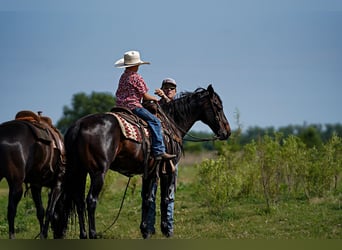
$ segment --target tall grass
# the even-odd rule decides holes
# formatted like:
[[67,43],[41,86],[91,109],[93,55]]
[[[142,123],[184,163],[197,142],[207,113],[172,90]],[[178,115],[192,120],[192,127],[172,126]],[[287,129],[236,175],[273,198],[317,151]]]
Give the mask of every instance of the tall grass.
[[[232,150],[229,145],[224,145],[216,156],[210,155],[185,155],[179,166],[177,189],[175,203],[175,232],[174,239],[342,239],[342,201],[340,177],[341,173],[341,139],[333,138],[320,149],[309,149],[303,146],[296,137],[284,139],[266,137],[262,140],[248,144],[242,151]],[[106,176],[104,189],[100,196],[96,213],[97,227],[100,237],[107,239],[141,239],[139,227],[141,215],[141,177],[136,176],[131,181],[119,219],[110,229],[106,230],[118,213],[124,191],[128,178],[111,171]],[[30,197],[25,197],[19,204],[16,220],[17,239],[33,239],[39,232],[38,222],[36,218],[34,205]],[[7,194],[3,189],[0,193],[0,239],[8,239],[7,212]],[[77,218],[71,218],[67,235],[67,239],[77,239],[79,234]],[[160,212],[157,208],[156,234],[152,237],[159,240],[164,238],[159,229]],[[45,205],[47,193],[46,189],[43,194]],[[6,186],[4,180],[0,186]],[[157,199],[157,207],[161,199]]]
[[342,139],[335,135],[325,144],[318,148],[315,147],[309,148],[296,136],[291,136],[287,138],[283,138],[278,133],[273,137],[266,135],[261,138],[256,142],[254,141],[248,144],[240,151],[233,151],[229,145],[221,147],[220,155],[218,159],[205,161],[199,165],[199,193],[206,193],[206,196],[201,196],[206,204],[211,204],[211,207],[220,210],[234,199],[241,198],[251,198],[264,199],[267,211],[271,209],[271,205],[281,200],[304,198],[308,200],[317,197],[325,197],[332,196],[342,199],[342,187],[341,183],[342,171]]

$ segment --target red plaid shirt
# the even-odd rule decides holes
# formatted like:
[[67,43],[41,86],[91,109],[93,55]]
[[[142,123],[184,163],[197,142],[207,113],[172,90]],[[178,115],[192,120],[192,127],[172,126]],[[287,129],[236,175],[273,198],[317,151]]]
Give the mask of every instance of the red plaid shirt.
[[116,94],[116,102],[117,106],[121,106],[126,107],[132,110],[133,109],[140,107],[142,107],[141,101],[144,94],[148,92],[148,89],[146,84],[144,80],[137,72],[133,72],[128,70],[125,70],[125,71],[121,76]]

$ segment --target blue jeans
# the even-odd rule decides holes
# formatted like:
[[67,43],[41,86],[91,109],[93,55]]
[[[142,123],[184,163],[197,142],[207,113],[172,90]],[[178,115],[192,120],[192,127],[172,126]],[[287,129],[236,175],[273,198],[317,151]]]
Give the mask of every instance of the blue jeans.
[[157,117],[144,108],[136,108],[132,110],[134,114],[135,114],[147,122],[150,128],[151,135],[152,139],[152,144],[151,149],[153,156],[157,156],[164,153],[165,151],[165,147],[163,139],[162,129],[160,121]]
[[[168,177],[172,179],[165,180],[162,176],[160,180],[161,182],[161,189],[165,189],[161,191],[160,212],[161,210],[161,229],[164,235],[169,234],[173,235],[174,221],[174,205],[176,184],[178,172],[178,163],[176,166],[176,171],[173,175]],[[155,232],[156,210],[156,195],[158,187],[158,179],[153,179],[151,184],[151,188],[150,192],[151,192],[149,200],[149,207],[147,215],[147,230],[152,233]]]

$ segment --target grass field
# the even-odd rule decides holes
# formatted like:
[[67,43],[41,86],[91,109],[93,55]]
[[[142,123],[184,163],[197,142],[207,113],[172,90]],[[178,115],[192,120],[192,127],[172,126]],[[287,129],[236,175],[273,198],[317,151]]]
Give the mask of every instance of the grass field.
[[[334,196],[321,198],[314,198],[310,200],[285,200],[273,205],[270,213],[265,213],[265,204],[263,200],[241,199],[232,201],[229,206],[215,213],[201,203],[196,191],[197,169],[193,164],[200,161],[209,155],[184,157],[179,167],[178,185],[176,194],[175,211],[175,232],[174,239],[342,239],[342,198]],[[101,237],[107,239],[141,239],[139,227],[140,221],[140,177],[134,177],[131,182],[120,217],[114,226],[104,233],[104,231],[112,222],[118,212],[122,196],[128,179],[116,173],[111,172],[107,181],[105,189],[100,198],[96,215],[97,221],[97,230]],[[34,239],[39,231],[37,220],[35,216],[35,209],[31,198],[25,196],[20,203],[16,220],[16,238],[21,239]],[[8,239],[8,229],[6,217],[7,201],[7,184],[4,179],[0,184],[0,239]],[[72,239],[78,239],[78,226],[74,218],[70,225],[67,238]],[[155,239],[164,239],[159,229],[160,214],[158,209]],[[51,238],[51,231],[49,237]]]

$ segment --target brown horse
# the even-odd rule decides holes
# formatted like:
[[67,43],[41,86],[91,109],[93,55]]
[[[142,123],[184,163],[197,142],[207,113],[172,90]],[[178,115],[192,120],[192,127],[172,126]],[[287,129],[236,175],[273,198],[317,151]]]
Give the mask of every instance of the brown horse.
[[41,193],[43,186],[51,188],[55,187],[49,196],[56,200],[60,191],[61,178],[63,174],[63,168],[62,151],[64,151],[63,139],[57,130],[53,129],[49,118],[39,116],[30,111],[23,111],[18,113],[15,120],[10,121],[0,124],[0,181],[4,178],[6,179],[9,187],[7,218],[9,227],[9,238],[15,238],[15,228],[14,223],[17,210],[17,206],[22,197],[24,184],[31,189],[32,197],[36,207],[36,213],[40,226],[40,238],[47,238],[47,226],[44,230],[44,210]]
[[[138,143],[125,137],[123,133],[117,118],[109,113],[89,115],[78,120],[70,127],[65,135],[65,143],[68,162],[66,168],[66,172],[63,195],[56,207],[52,222],[52,228],[56,238],[65,236],[68,218],[74,203],[76,205],[80,229],[80,238],[87,238],[87,233],[85,227],[85,209],[87,208],[88,216],[89,238],[96,238],[95,211],[99,194],[103,186],[106,173],[109,169],[116,171],[127,176],[143,175],[142,201],[142,221],[140,226],[143,237],[146,238],[147,234],[146,230],[148,203],[151,181],[157,176],[163,179],[162,175],[174,175],[173,167],[179,160],[181,156],[181,147],[182,139],[190,129],[196,121],[202,121],[210,127],[218,139],[225,140],[231,135],[230,127],[224,113],[221,99],[214,91],[210,84],[207,89],[198,89],[194,92],[184,93],[178,98],[162,107],[166,114],[163,124],[170,122],[164,129],[164,138],[168,153],[177,154],[177,158],[172,162],[159,162],[149,156],[149,140],[145,143]],[[91,180],[89,191],[85,202],[85,187],[87,173]],[[161,189],[161,196],[167,195],[168,181]]]

